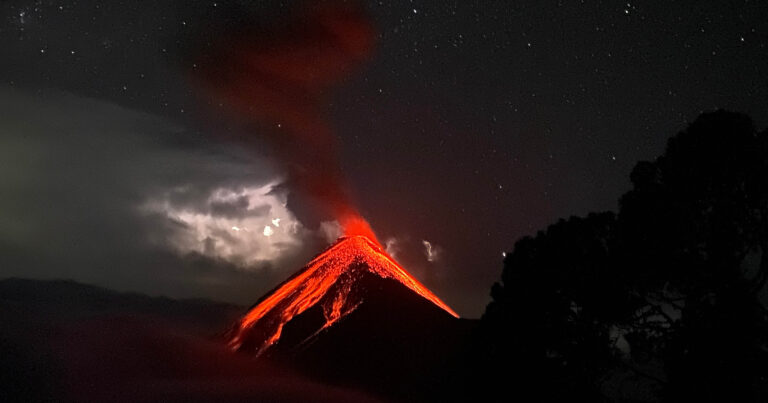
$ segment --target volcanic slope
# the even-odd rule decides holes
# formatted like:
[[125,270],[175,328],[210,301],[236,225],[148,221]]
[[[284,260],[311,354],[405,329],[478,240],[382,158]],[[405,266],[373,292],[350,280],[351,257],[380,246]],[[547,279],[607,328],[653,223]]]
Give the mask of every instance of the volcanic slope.
[[[389,301],[397,305],[394,300],[402,297],[403,291],[394,291],[389,295],[381,295],[382,288],[406,288],[409,301],[414,299],[409,295],[418,296],[417,305],[427,304],[427,311],[437,311],[429,315],[458,318],[457,314],[441,300],[409,274],[375,243],[365,236],[347,236],[340,239],[290,278],[260,299],[237,323],[230,340],[230,347],[235,350],[251,352],[260,355],[274,345],[279,343],[284,350],[289,341],[282,338],[285,326],[301,315],[303,325],[292,324],[293,331],[290,338],[292,348],[311,341],[316,336],[372,299]],[[412,313],[392,312],[393,315]],[[298,327],[305,328],[300,332],[296,331]]]

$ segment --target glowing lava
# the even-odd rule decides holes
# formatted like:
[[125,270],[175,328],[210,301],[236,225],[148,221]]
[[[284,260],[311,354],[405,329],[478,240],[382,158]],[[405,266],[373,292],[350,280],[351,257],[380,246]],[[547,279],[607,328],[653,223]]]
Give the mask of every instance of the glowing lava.
[[365,221],[361,219],[349,234],[341,238],[334,244],[307,264],[304,268],[265,297],[240,319],[229,346],[238,351],[246,340],[259,355],[280,339],[284,325],[297,315],[318,304],[322,307],[325,323],[320,330],[330,326],[344,316],[353,311],[362,301],[351,297],[356,280],[360,276],[352,270],[364,270],[385,279],[394,279],[453,316],[459,318],[455,312],[407,272],[387,254],[378,243],[365,235],[370,229]]

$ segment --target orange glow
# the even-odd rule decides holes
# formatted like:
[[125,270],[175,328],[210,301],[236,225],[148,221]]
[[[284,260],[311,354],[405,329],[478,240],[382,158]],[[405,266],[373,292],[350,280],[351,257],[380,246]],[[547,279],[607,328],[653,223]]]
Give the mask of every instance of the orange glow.
[[[364,267],[369,271],[381,277],[396,280],[458,319],[457,314],[436,296],[408,273],[383,250],[378,243],[363,235],[349,235],[341,238],[331,247],[308,263],[299,273],[281,285],[242,317],[230,343],[230,348],[239,349],[249,331],[256,326],[264,333],[263,340],[257,340],[256,351],[258,355],[278,341],[284,325],[296,316],[323,300],[322,308],[326,323],[323,328],[330,326],[341,318],[355,309],[360,302],[352,300],[349,296],[353,286],[352,281],[340,277],[353,266]],[[361,227],[354,227],[355,231],[362,230],[370,232],[370,228],[364,220],[360,219],[365,225]],[[333,285],[338,285],[335,295],[326,295]]]
[[362,236],[366,238],[377,246],[381,247],[381,245],[372,229],[368,223],[368,222],[358,215],[353,213],[342,213],[342,217],[339,222],[344,230],[344,236]]

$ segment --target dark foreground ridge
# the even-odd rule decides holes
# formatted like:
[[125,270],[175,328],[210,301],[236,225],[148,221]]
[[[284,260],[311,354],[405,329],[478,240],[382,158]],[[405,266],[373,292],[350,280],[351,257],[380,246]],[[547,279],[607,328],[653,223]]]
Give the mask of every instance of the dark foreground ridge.
[[378,402],[370,393],[317,382],[274,360],[255,360],[242,354],[233,354],[227,347],[222,331],[243,312],[243,307],[203,300],[179,300],[118,292],[70,281],[46,281],[19,279],[0,280],[0,356],[4,360],[0,372],[0,402],[58,401],[62,402],[101,401],[124,402],[149,401],[182,402],[243,402],[247,401],[288,402],[322,401],[335,402]]

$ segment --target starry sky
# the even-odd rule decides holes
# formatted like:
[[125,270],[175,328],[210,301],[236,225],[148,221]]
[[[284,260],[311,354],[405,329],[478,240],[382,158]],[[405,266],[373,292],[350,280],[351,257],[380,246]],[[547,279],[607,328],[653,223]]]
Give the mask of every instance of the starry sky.
[[[338,143],[338,161],[353,200],[388,248],[408,269],[463,316],[478,317],[487,303],[490,286],[500,276],[502,255],[522,236],[533,234],[561,217],[617,208],[617,198],[629,188],[628,175],[635,162],[661,154],[666,140],[704,111],[723,108],[749,113],[762,128],[768,121],[768,1],[418,1],[364,1],[361,6],[374,29],[374,48],[360,66],[323,94],[321,109]],[[259,40],[270,40],[270,30],[295,17],[299,3],[288,1],[159,1],[148,4],[128,1],[6,1],[0,3],[0,250],[0,277],[69,278],[124,290],[181,297],[203,297],[248,304],[293,272],[339,233],[331,219],[305,213],[306,205],[286,181],[286,167],[254,127],[246,125],[191,80],[200,63],[222,46],[233,29],[264,31]]]

